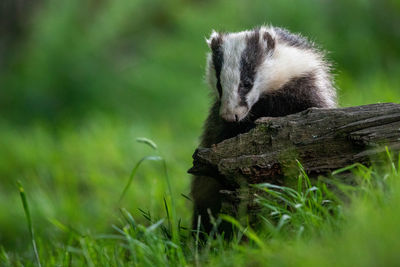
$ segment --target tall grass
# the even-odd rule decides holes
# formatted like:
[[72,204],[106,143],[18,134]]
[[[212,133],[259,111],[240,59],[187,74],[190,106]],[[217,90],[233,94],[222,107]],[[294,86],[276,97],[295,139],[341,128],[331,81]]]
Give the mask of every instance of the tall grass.
[[[118,223],[111,225],[112,231],[102,234],[91,233],[90,228],[83,234],[56,219],[52,220],[53,226],[67,234],[68,238],[66,242],[55,239],[47,239],[37,236],[38,246],[35,239],[32,221],[28,205],[29,194],[19,184],[19,189],[28,225],[34,253],[25,255],[14,255],[2,247],[0,256],[3,266],[41,264],[47,265],[72,266],[184,266],[190,265],[231,266],[256,265],[286,265],[331,266],[336,265],[337,256],[340,262],[355,264],[376,263],[387,257],[389,265],[395,263],[394,248],[386,252],[378,246],[400,245],[398,241],[391,238],[391,231],[398,234],[397,225],[387,224],[388,217],[400,222],[400,161],[387,151],[387,164],[372,167],[368,167],[358,164],[336,171],[335,174],[351,171],[358,183],[352,186],[336,183],[334,190],[345,192],[348,203],[344,203],[331,188],[333,187],[322,181],[312,181],[298,162],[297,186],[293,188],[266,183],[253,186],[259,192],[256,201],[263,210],[257,214],[261,222],[255,230],[248,225],[243,225],[236,219],[223,214],[215,223],[221,222],[222,219],[231,223],[235,229],[233,239],[227,242],[219,233],[214,233],[199,250],[198,239],[193,238],[190,230],[181,226],[174,211],[176,209],[170,187],[166,187],[168,199],[165,200],[165,215],[161,218],[153,217],[150,212],[141,211],[148,223],[139,223],[130,212],[123,208],[119,208]],[[354,259],[347,253],[346,248],[353,252],[357,250],[357,246],[369,248],[368,253],[376,254],[378,260],[369,262],[362,258]],[[382,234],[380,240],[367,239],[369,226]],[[143,159],[134,168],[123,191],[121,198],[126,194],[137,171],[137,166]],[[138,139],[151,147],[159,154],[157,147],[150,139]],[[157,159],[163,161],[163,172],[168,183],[167,165],[160,155]],[[374,219],[375,213],[379,213],[382,219]],[[360,233],[352,232],[359,227]],[[314,255],[314,248],[320,255]]]
[[29,232],[32,245],[37,265],[41,267],[40,257],[39,256],[36,242],[35,237],[34,230],[31,217],[27,199],[25,193],[24,189],[21,183],[18,181],[17,183],[20,194],[21,199],[26,217]]

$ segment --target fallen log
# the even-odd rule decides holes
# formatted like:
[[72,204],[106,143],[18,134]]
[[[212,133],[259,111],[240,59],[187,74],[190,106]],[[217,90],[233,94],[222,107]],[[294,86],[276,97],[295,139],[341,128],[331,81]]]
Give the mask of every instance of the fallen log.
[[[400,151],[400,104],[388,103],[331,109],[322,109],[312,108],[299,113],[281,117],[269,117],[261,118],[256,121],[256,127],[248,132],[226,140],[209,148],[198,147],[193,156],[193,166],[188,172],[192,174],[211,176],[217,179],[223,179],[225,183],[236,184],[239,191],[243,184],[253,184],[266,182],[278,184],[284,184],[284,178],[298,171],[296,160],[300,161],[304,169],[311,178],[320,175],[328,175],[334,170],[345,167],[354,163],[370,164],[371,159],[385,150],[385,145],[392,151]],[[230,191],[232,192],[220,192],[226,195],[226,203],[234,205],[239,201],[241,193]]]

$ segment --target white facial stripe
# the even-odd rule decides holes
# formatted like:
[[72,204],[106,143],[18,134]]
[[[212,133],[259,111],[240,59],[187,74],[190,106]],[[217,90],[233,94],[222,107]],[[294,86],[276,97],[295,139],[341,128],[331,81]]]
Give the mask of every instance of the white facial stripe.
[[238,93],[238,88],[240,81],[240,67],[241,57],[243,52],[246,47],[246,40],[245,36],[249,32],[238,32],[240,33],[235,33],[224,36],[223,43],[224,61],[221,73],[221,81],[223,93],[222,94],[220,114],[231,114],[238,107],[240,100]]

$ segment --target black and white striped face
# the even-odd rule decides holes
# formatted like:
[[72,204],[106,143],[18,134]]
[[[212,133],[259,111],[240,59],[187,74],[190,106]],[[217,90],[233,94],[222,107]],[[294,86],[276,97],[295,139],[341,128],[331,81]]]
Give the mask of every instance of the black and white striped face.
[[208,81],[220,99],[220,115],[224,120],[232,122],[238,122],[246,118],[251,108],[258,100],[262,93],[263,75],[257,75],[259,67],[264,64],[267,58],[271,55],[275,45],[274,39],[269,31],[265,28],[261,28],[253,31],[246,31],[235,33],[221,33],[213,32],[207,42],[211,50],[207,59],[207,77]]

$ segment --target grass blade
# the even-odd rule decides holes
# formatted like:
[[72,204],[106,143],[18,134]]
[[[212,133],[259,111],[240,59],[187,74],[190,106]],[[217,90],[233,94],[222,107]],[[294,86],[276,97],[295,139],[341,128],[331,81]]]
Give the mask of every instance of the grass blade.
[[244,228],[236,219],[228,215],[222,214],[220,214],[221,219],[225,220],[225,221],[230,223],[234,226],[236,227],[246,236],[261,248],[265,247],[264,246],[264,244],[254,231],[250,228],[248,227]]
[[147,156],[145,157],[144,157],[140,160],[136,164],[132,171],[131,172],[129,179],[119,199],[119,202],[120,204],[130,186],[137,171],[142,162],[147,161],[159,161],[163,159],[159,156]]
[[41,267],[41,265],[36,243],[34,235],[34,231],[30,214],[28,203],[24,189],[20,181],[17,181],[17,185],[19,190],[21,199],[26,217],[28,225],[28,229],[30,234],[32,244],[34,253],[36,260],[38,266]]
[[140,138],[136,138],[136,140],[137,142],[145,144],[149,146],[155,150],[158,150],[158,148],[156,144],[151,140],[147,138],[141,137]]
[[3,246],[0,246],[0,261],[4,263],[7,263],[7,266],[12,266],[11,263],[10,259],[8,255]]

